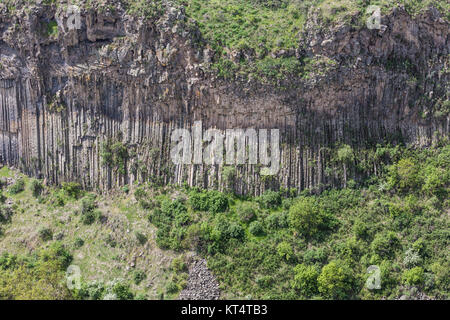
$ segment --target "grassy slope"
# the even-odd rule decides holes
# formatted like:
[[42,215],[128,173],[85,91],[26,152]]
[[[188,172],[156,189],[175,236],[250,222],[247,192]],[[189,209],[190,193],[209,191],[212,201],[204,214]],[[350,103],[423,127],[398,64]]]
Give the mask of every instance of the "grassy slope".
[[[98,207],[107,221],[102,223],[98,221],[90,225],[83,224],[80,220],[80,201],[64,196],[66,204],[62,206],[52,204],[53,196],[59,190],[51,189],[47,190],[48,194],[41,196],[46,201],[40,201],[32,196],[30,189],[30,179],[24,176],[26,190],[14,196],[7,191],[3,194],[13,201],[16,209],[11,222],[2,226],[3,233],[0,237],[0,255],[6,252],[22,256],[28,256],[50,246],[60,234],[64,235],[60,241],[73,256],[72,264],[81,267],[83,282],[89,282],[96,280],[107,282],[117,279],[123,279],[132,285],[132,290],[136,293],[145,293],[148,298],[156,299],[160,297],[160,293],[165,293],[165,288],[170,281],[171,273],[169,269],[172,259],[180,255],[169,251],[162,251],[156,245],[153,238],[155,230],[148,222],[145,212],[139,208],[133,198],[122,193],[113,197],[98,197]],[[147,278],[139,285],[133,284],[133,277],[136,270],[142,270],[147,274]],[[40,238],[39,231],[45,228],[50,229],[53,234],[53,240],[45,241]],[[0,171],[0,177],[18,177],[23,175],[4,167]],[[134,233],[139,232],[148,237],[148,242],[143,245],[139,244]],[[76,244],[76,239],[81,239],[85,242],[80,248]],[[133,257],[137,257],[134,268],[131,265]],[[114,247],[110,244],[115,242]]]

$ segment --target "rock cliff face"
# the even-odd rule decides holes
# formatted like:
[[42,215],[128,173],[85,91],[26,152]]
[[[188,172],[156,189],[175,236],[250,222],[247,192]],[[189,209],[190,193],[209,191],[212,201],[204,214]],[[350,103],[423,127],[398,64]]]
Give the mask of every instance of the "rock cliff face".
[[[0,4],[0,155],[2,163],[21,168],[26,173],[44,178],[52,184],[74,179],[86,187],[105,190],[137,181],[151,181],[162,184],[190,184],[204,187],[231,188],[240,193],[258,194],[269,187],[320,188],[328,185],[341,186],[346,180],[332,158],[332,149],[341,143],[349,144],[357,152],[383,142],[404,142],[424,146],[449,133],[449,114],[436,112],[436,105],[448,100],[449,54],[449,23],[433,8],[413,18],[399,7],[388,16],[382,18],[382,30],[356,29],[345,25],[328,28],[323,27],[312,11],[295,53],[284,52],[312,62],[310,74],[281,80],[276,85],[261,84],[254,80],[224,81],[207,70],[215,54],[202,40],[202,36],[185,15],[182,7],[166,4],[165,13],[156,19],[145,20],[128,15],[117,0],[113,10],[81,9],[81,28],[69,30],[69,15],[63,6],[34,5],[11,13],[4,4]],[[278,128],[281,132],[281,170],[273,179],[261,178],[258,165],[241,165],[225,176],[222,166],[192,165],[174,165],[170,159],[170,136],[173,129],[182,127],[189,128],[197,120],[202,120],[204,128]],[[358,179],[377,170],[375,162],[362,171],[352,161],[346,174],[351,178]]]

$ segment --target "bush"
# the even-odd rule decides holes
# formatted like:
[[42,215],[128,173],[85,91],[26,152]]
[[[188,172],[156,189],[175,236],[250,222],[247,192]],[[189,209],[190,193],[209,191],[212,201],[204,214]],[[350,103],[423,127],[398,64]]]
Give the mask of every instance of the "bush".
[[274,212],[268,216],[266,220],[267,228],[270,230],[274,230],[282,228],[285,228],[289,226],[289,221],[287,212]]
[[155,206],[155,205],[151,200],[149,201],[142,199],[140,201],[139,199],[139,203],[138,201],[140,207],[145,210],[150,210],[154,208]]
[[101,151],[102,164],[111,168],[114,169],[121,174],[126,174],[126,163],[129,157],[128,149],[126,145],[119,141],[108,140],[108,141],[102,144]]
[[84,244],[84,240],[80,238],[76,238],[74,242],[74,246],[77,248],[79,248],[83,246]]
[[38,198],[41,194],[44,188],[41,182],[42,181],[40,181],[36,179],[32,179],[30,185],[30,189],[32,193],[32,195],[36,198]]
[[89,211],[81,215],[81,222],[86,225],[90,225],[101,218],[101,213],[99,210],[95,210],[93,211]]
[[83,192],[82,188],[80,184],[75,182],[63,182],[61,188],[69,197],[74,199],[78,199],[82,196]]
[[187,227],[191,224],[191,219],[184,204],[179,198],[175,200],[166,200],[162,202],[161,209],[158,208],[154,209],[152,213],[149,217],[149,221],[157,227],[156,240],[157,244],[162,248],[169,248],[173,250],[177,250],[181,249],[186,232]]
[[290,243],[283,241],[277,245],[277,252],[279,256],[287,261],[288,261],[292,258],[294,253],[292,247]]
[[136,285],[139,285],[147,276],[145,272],[141,270],[138,270],[134,272],[133,276],[133,280]]
[[86,214],[95,210],[97,206],[95,202],[95,197],[91,196],[86,196],[88,197],[83,198],[81,202],[81,212],[82,214]]
[[135,295],[131,292],[130,287],[129,285],[123,282],[119,281],[120,282],[115,283],[112,288],[112,292],[116,297],[117,299],[122,300],[133,300],[134,296]]
[[386,233],[378,233],[375,237],[371,244],[371,248],[373,252],[377,254],[381,257],[392,257],[397,249],[399,248],[400,242],[398,238],[394,232],[390,232]]
[[140,245],[144,245],[147,241],[147,237],[143,234],[139,232],[135,232],[135,235],[136,239]]
[[447,261],[440,262],[436,262],[431,265],[431,270],[435,278],[435,282],[438,287],[442,290],[445,291],[449,291],[450,289],[450,261],[446,260]]
[[51,203],[56,206],[61,207],[63,207],[66,203],[66,196],[64,192],[65,191],[59,190],[54,192],[53,191],[51,198]]
[[368,226],[362,221],[360,220],[356,220],[353,225],[353,231],[357,239],[360,239],[364,240],[368,238],[369,236],[370,230]]
[[354,283],[353,275],[353,271],[347,266],[343,263],[338,261],[333,261],[323,267],[321,272],[318,278],[318,289],[321,294],[325,297],[331,299],[348,299],[352,290]]
[[318,286],[317,281],[319,274],[315,266],[307,266],[302,264],[298,264],[294,269],[294,279],[291,283],[292,288],[298,290],[304,297],[310,297],[316,294],[318,290]]
[[250,222],[256,218],[256,209],[254,204],[250,203],[241,203],[236,209],[236,211],[239,217],[242,222],[246,223]]
[[256,282],[257,284],[260,288],[265,289],[269,288],[273,283],[274,281],[273,277],[269,276],[263,276],[258,278],[257,277]]
[[14,213],[14,212],[13,208],[8,206],[2,205],[0,205],[0,223],[6,223],[10,221],[12,216]]
[[171,263],[171,269],[176,273],[186,272],[188,270],[187,266],[182,257],[176,257],[178,258],[174,258]]
[[413,286],[414,285],[419,285],[423,283],[424,281],[424,270],[420,267],[414,267],[413,269],[407,270],[403,273],[402,280],[405,284]]
[[230,224],[226,233],[229,238],[239,239],[241,240],[245,238],[245,234],[244,230],[239,224],[235,223],[230,223]]
[[264,233],[264,229],[262,223],[258,221],[253,221],[255,222],[250,223],[249,227],[249,231],[252,235],[257,236],[263,235]]
[[39,237],[44,241],[49,241],[53,239],[53,233],[51,229],[47,228],[44,228],[39,230]]
[[263,208],[272,209],[279,207],[282,203],[280,193],[278,192],[273,191],[269,190],[270,191],[267,191],[263,194],[257,199],[260,204]]
[[179,291],[179,287],[178,286],[174,281],[170,281],[167,285],[166,288],[166,292],[169,294],[173,294]]
[[23,178],[19,178],[9,189],[9,192],[14,195],[19,193],[25,190],[25,181]]
[[400,191],[406,191],[414,189],[421,183],[419,175],[419,169],[412,158],[406,158],[402,159],[395,164],[389,167],[388,183],[391,188],[394,188]]
[[139,187],[135,190],[134,194],[135,198],[137,201],[144,200],[147,198],[147,193],[143,187]]
[[412,248],[409,248],[405,253],[404,259],[403,260],[403,264],[408,268],[414,267],[418,265],[421,261],[422,260],[419,254],[419,252]]
[[289,210],[289,224],[294,230],[307,237],[311,237],[318,234],[322,231],[330,230],[335,224],[334,219],[321,208],[318,200],[312,197],[300,197]]
[[326,261],[327,257],[327,255],[324,249],[322,248],[319,248],[315,249],[309,249],[304,253],[303,257],[304,261],[308,264],[322,263]]
[[189,195],[189,204],[193,210],[202,211],[210,211],[211,213],[215,213],[224,212],[228,209],[229,205],[227,196],[220,192],[215,190],[211,190],[209,191],[192,191]]

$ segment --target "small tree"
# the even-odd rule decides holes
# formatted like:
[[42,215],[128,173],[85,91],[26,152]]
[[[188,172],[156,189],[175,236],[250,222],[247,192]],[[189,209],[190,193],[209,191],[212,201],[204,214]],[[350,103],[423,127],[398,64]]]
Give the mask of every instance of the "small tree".
[[318,289],[317,279],[319,275],[319,273],[316,268],[317,267],[311,266],[307,266],[303,264],[298,264],[294,269],[295,274],[294,279],[291,283],[292,288],[300,292],[303,296],[307,297],[311,297],[317,293]]
[[331,299],[344,299],[348,298],[352,289],[354,280],[352,274],[352,270],[347,266],[343,263],[338,261],[331,261],[328,265],[324,266],[321,273],[318,278],[318,289],[321,294],[325,297]]
[[337,157],[338,161],[342,163],[344,172],[344,188],[348,187],[347,186],[347,167],[354,159],[353,149],[348,145],[344,144],[338,149],[337,153]]

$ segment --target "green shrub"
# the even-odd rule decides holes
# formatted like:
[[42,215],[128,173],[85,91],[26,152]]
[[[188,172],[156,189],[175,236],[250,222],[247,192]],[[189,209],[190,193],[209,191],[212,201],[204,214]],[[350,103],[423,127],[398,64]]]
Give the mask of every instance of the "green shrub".
[[146,273],[142,270],[138,270],[133,273],[133,280],[136,285],[138,285],[147,277]]
[[395,253],[396,250],[400,247],[400,243],[398,238],[394,232],[388,232],[386,233],[378,233],[375,237],[371,244],[372,251],[382,257],[392,257]]
[[102,144],[101,151],[102,164],[111,168],[117,171],[121,174],[126,174],[126,163],[129,158],[128,147],[119,141],[115,141],[109,140]]
[[403,272],[402,279],[403,283],[413,286],[414,285],[419,285],[423,283],[424,281],[424,270],[420,267],[415,267],[411,269]]
[[19,178],[9,189],[9,193],[13,194],[14,195],[19,193],[25,190],[25,181],[23,178]]
[[102,216],[102,214],[100,210],[93,210],[95,211],[90,211],[86,213],[81,215],[81,222],[86,225],[90,225],[96,221],[101,220]]
[[277,252],[279,256],[287,261],[288,261],[292,258],[294,254],[293,249],[290,243],[283,241],[277,245]]
[[444,292],[448,292],[450,289],[450,260],[445,260],[447,261],[437,262],[433,263],[430,268],[435,278],[435,282],[438,287]]
[[273,285],[274,281],[273,277],[269,276],[261,276],[256,279],[256,282],[259,287],[263,289],[267,289]]
[[294,269],[294,279],[291,283],[292,288],[298,291],[305,297],[310,297],[315,295],[318,291],[318,286],[317,281],[319,274],[315,266],[307,266],[302,264],[298,264]]
[[197,191],[193,190],[189,195],[189,204],[193,210],[202,211],[210,211],[211,213],[215,213],[224,212],[228,209],[229,205],[227,196],[220,192],[215,190],[205,191]]
[[79,238],[76,238],[74,242],[74,246],[77,248],[81,248],[84,244],[84,240],[78,237]]
[[132,293],[129,285],[123,282],[119,281],[120,282],[115,283],[112,288],[111,291],[116,297],[117,299],[122,300],[133,300],[134,296],[134,294]]
[[136,239],[140,245],[144,245],[147,241],[147,237],[143,234],[139,232],[135,232],[135,235]]
[[7,186],[7,180],[4,178],[0,178],[0,190],[1,190],[5,187]]
[[321,294],[325,297],[331,299],[346,299],[350,298],[354,285],[353,272],[348,266],[343,263],[339,261],[331,261],[330,263],[323,267],[321,272],[318,278],[318,289]]
[[334,219],[321,208],[319,201],[312,197],[301,197],[293,204],[289,210],[289,225],[297,232],[304,236],[309,237],[320,235],[320,232],[329,230],[334,227]]
[[171,269],[176,273],[186,272],[188,270],[187,265],[182,257],[176,257],[178,258],[174,258],[171,263]]
[[0,204],[4,204],[7,198],[0,189]]
[[67,198],[67,197],[63,190],[55,190],[51,195],[50,202],[54,205],[58,207],[61,207],[65,206]]
[[86,225],[89,225],[100,219],[102,215],[100,211],[96,210],[97,206],[95,202],[95,196],[91,195],[88,195],[81,200],[81,216],[80,218],[82,223]]
[[283,211],[284,212],[275,212],[271,214],[266,218],[266,222],[268,230],[274,230],[283,228],[287,228],[289,225],[289,220],[287,212]]
[[49,241],[53,239],[53,233],[51,229],[49,228],[43,228],[39,230],[39,237],[44,241]]
[[276,208],[280,206],[282,202],[280,193],[270,190],[268,191],[267,191],[258,198],[258,201],[263,208],[271,209]]
[[143,187],[139,187],[135,190],[134,194],[135,198],[137,201],[144,200],[147,198],[147,193]]
[[83,194],[83,190],[80,184],[75,182],[63,182],[61,188],[69,197],[75,199],[79,199],[82,195]]
[[249,227],[249,231],[252,235],[256,236],[260,236],[264,234],[264,229],[262,223],[258,221],[254,221],[250,223]]
[[327,257],[327,255],[324,248],[318,248],[316,249],[309,249],[304,253],[303,258],[305,262],[305,263],[310,264],[322,263],[326,261]]
[[178,292],[179,291],[179,287],[178,287],[177,283],[173,282],[175,281],[171,281],[167,284],[166,288],[166,292],[169,294],[173,294]]
[[364,240],[368,238],[370,233],[370,229],[364,222],[360,220],[356,220],[353,225],[353,232],[358,239],[362,239]]
[[254,204],[245,202],[245,203],[240,204],[236,209],[236,211],[239,217],[242,222],[246,223],[250,222],[256,218],[256,208]]
[[96,203],[95,202],[95,197],[91,196],[87,196],[81,200],[81,212],[82,214],[86,214],[94,211],[97,207]]
[[0,205],[0,223],[6,223],[11,221],[11,218],[14,213],[14,209],[11,207],[3,205]]
[[191,224],[191,219],[187,211],[185,204],[179,198],[174,200],[164,200],[161,205],[161,209],[155,208],[149,217],[149,221],[157,227],[156,240],[157,244],[162,248],[169,248],[175,250],[181,249],[186,233],[187,227]]
[[36,198],[38,198],[41,194],[44,188],[42,182],[36,179],[32,179],[30,185],[30,189],[32,193],[32,195]]
[[421,182],[419,175],[419,169],[413,159],[409,158],[404,158],[406,159],[402,159],[395,164],[389,167],[389,171],[388,182],[391,188],[395,188],[400,191],[407,191],[411,190],[416,189]]
[[138,201],[140,207],[145,210],[150,210],[154,208],[155,206],[155,205],[151,200],[147,201],[148,200],[141,199],[140,201],[139,199],[139,203]]

